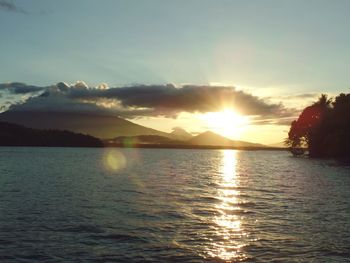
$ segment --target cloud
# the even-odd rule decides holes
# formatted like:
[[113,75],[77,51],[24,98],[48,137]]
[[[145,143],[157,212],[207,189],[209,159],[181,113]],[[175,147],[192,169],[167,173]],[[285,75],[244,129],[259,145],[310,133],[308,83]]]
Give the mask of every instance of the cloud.
[[320,93],[304,93],[300,94],[296,94],[292,95],[280,96],[266,97],[266,99],[298,99],[317,99],[320,95]]
[[288,96],[288,98],[298,98],[302,99],[311,98],[316,98],[320,96],[320,94],[318,93],[302,93],[304,94],[299,94],[292,96]]
[[44,90],[46,88],[44,87],[40,87],[31,85],[27,85],[23,83],[17,82],[13,82],[11,83],[4,83],[0,84],[0,90],[8,90],[10,93],[15,94],[22,94],[31,93]]
[[0,0],[0,10],[11,12],[21,13],[24,14],[28,14],[28,12],[21,8],[17,6],[12,2],[14,1],[4,0]]
[[296,116],[293,116],[289,117],[284,117],[268,119],[259,118],[252,121],[251,122],[252,124],[257,125],[269,125],[273,124],[284,125],[290,125],[292,121],[293,121],[298,117]]
[[28,99],[23,104],[18,103],[11,106],[9,110],[24,111],[77,111],[92,112],[108,114],[116,114],[122,117],[131,118],[146,116],[162,116],[176,118],[180,112],[198,113],[213,112],[222,110],[226,108],[232,108],[243,115],[250,116],[255,120],[257,124],[285,124],[285,119],[296,116],[298,112],[294,109],[287,108],[281,103],[270,103],[258,97],[232,87],[222,86],[192,85],[185,85],[181,87],[176,87],[172,84],[162,85],[137,85],[125,87],[109,87],[106,83],[93,88],[88,87],[83,81],[79,81],[71,85],[63,82],[47,87],[40,87],[18,83],[0,84],[0,89],[6,89],[15,94],[24,94],[42,91],[39,95],[34,95]]
[[144,85],[118,88],[100,89],[70,89],[67,95],[71,98],[78,99],[90,99],[95,100],[103,98],[115,99],[121,102],[122,106],[127,107],[144,108],[153,109],[155,114],[169,116],[176,115],[180,112],[199,112],[201,113],[213,111],[219,111],[225,108],[234,108],[242,114],[251,116],[260,115],[267,117],[289,117],[295,115],[295,110],[287,109],[280,103],[267,103],[262,99],[242,91],[238,91],[234,87],[218,86],[208,86],[188,85],[178,88],[173,85],[170,84],[166,85],[152,85],[146,86]]

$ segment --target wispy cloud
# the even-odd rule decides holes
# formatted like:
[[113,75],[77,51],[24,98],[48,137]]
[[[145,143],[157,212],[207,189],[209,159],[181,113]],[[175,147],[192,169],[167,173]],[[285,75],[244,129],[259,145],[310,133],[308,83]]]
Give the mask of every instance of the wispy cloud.
[[24,14],[28,14],[28,12],[20,7],[14,4],[14,2],[9,0],[0,0],[0,10],[4,11],[20,13]]
[[282,96],[278,96],[266,97],[266,99],[281,99],[285,100],[286,99],[314,99],[320,96],[320,93],[303,93],[299,94],[289,95]]

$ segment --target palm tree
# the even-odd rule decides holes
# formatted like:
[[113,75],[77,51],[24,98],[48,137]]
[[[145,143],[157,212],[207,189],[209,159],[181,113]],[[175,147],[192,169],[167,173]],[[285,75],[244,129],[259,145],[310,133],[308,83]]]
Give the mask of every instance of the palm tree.
[[297,120],[292,122],[288,135],[288,137],[285,141],[285,144],[290,147],[291,151],[294,153],[299,151],[298,149],[304,148],[308,147],[311,152],[314,148],[318,147],[318,142],[321,134],[319,128],[323,121],[326,117],[331,109],[332,99],[328,99],[328,97],[326,94],[322,94],[318,100],[310,106],[306,107],[302,112]]
[[318,100],[310,106],[306,107],[299,116],[297,120],[293,121],[289,130],[288,137],[285,142],[290,148],[293,154],[301,152],[299,151],[304,145],[308,148],[310,157],[350,157],[350,94],[341,94],[335,98],[334,102],[323,93]]
[[320,98],[312,105],[315,106],[319,106],[325,109],[327,109],[331,108],[332,98],[328,98],[327,94],[321,94]]

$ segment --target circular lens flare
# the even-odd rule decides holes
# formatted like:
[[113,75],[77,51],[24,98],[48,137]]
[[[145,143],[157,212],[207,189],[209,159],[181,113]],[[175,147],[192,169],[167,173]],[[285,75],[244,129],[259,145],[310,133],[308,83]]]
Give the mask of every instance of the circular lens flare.
[[105,155],[104,160],[104,166],[109,170],[114,171],[118,171],[126,167],[127,161],[125,157],[120,151],[114,149],[112,150],[108,150]]

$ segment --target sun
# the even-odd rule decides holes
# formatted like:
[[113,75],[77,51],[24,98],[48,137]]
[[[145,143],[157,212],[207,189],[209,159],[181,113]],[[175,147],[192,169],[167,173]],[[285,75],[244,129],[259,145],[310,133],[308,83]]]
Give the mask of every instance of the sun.
[[208,129],[221,135],[227,137],[234,139],[238,138],[245,129],[249,122],[248,117],[241,115],[234,111],[230,109],[226,109],[220,112],[209,112],[202,115],[201,117],[205,122]]

